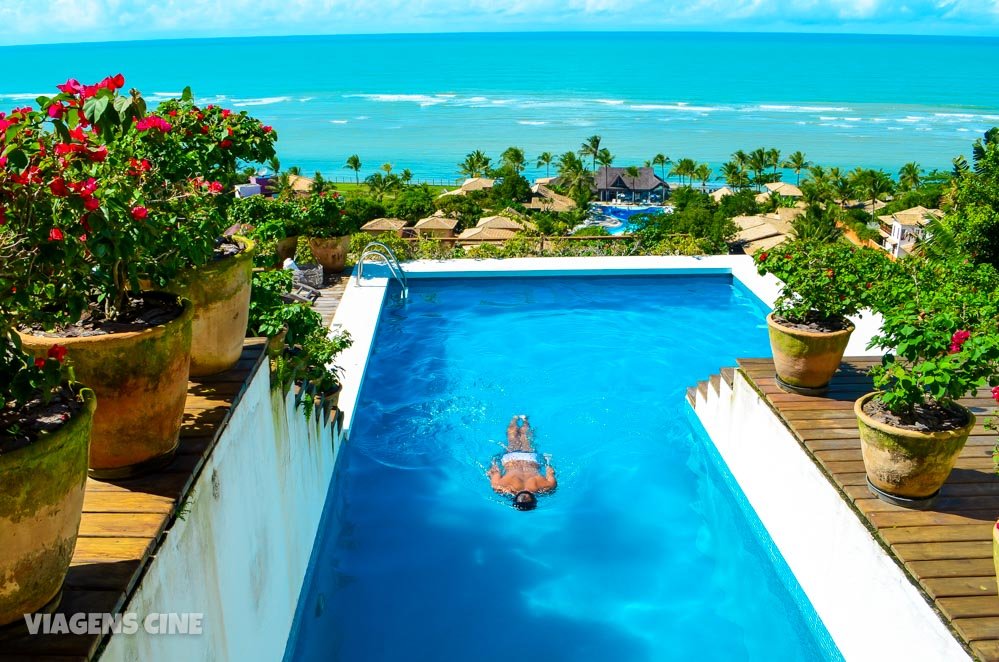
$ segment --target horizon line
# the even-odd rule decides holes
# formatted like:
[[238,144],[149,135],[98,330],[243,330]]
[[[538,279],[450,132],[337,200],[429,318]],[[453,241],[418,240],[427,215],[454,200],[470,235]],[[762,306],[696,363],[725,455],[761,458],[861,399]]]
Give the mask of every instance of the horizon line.
[[750,29],[741,30],[700,28],[696,29],[618,29],[609,30],[588,29],[558,30],[543,29],[535,30],[501,30],[489,31],[467,30],[410,32],[359,32],[300,34],[275,34],[195,36],[179,37],[167,36],[138,39],[98,40],[79,40],[44,42],[0,44],[0,48],[17,48],[50,46],[123,44],[157,42],[279,39],[311,39],[365,37],[413,37],[491,35],[519,35],[626,34],[701,34],[724,35],[768,35],[775,36],[916,38],[931,40],[952,39],[983,40],[999,41],[999,34],[960,34],[883,32],[843,32],[827,30],[805,31],[760,30]]

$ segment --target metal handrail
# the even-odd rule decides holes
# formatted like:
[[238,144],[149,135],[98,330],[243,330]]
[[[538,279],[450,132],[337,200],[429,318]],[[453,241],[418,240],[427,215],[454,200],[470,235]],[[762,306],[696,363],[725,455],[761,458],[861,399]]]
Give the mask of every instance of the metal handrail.
[[394,253],[388,246],[380,242],[369,242],[364,248],[358,261],[358,271],[357,282],[360,287],[363,283],[363,269],[366,258],[380,258],[382,264],[388,267],[391,274],[400,284],[402,288],[402,299],[408,298],[408,280],[404,271]]

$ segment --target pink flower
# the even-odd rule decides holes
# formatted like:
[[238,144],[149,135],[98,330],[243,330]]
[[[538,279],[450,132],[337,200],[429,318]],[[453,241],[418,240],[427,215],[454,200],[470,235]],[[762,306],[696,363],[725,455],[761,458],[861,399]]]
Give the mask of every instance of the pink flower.
[[949,349],[949,354],[954,354],[960,352],[964,343],[970,338],[970,332],[963,330],[959,330],[952,335],[951,342]]
[[138,220],[142,220],[148,217],[148,211],[145,207],[141,206],[136,206],[131,209],[131,215],[133,219]]
[[999,386],[996,386],[991,389],[992,396],[996,402],[999,402]]
[[64,235],[62,231],[58,228],[50,228],[49,239],[51,241],[61,241],[64,239]]
[[58,101],[49,105],[47,113],[50,118],[57,119],[61,119],[65,111],[65,107],[63,103]]
[[76,94],[82,91],[82,85],[76,79],[70,78],[63,84],[55,86],[62,92],[68,94]]
[[219,181],[214,181],[207,184],[209,192],[216,194],[223,192],[223,186]]

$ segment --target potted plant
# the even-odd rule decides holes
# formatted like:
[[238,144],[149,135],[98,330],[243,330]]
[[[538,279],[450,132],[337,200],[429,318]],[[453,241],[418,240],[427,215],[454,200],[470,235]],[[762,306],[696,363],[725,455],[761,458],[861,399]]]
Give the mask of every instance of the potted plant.
[[[49,245],[48,229],[37,223],[29,228],[7,222],[8,207],[0,207],[0,324],[0,542],[0,627],[22,620],[24,614],[43,610],[57,601],[74,550],[81,519],[90,437],[95,405],[94,392],[73,381],[64,346],[53,345],[45,356],[34,358],[23,351],[16,327],[27,322],[50,326],[72,320],[74,311],[64,304],[59,291],[73,275],[72,266],[55,259],[63,247]],[[7,177],[0,166],[0,183]]]
[[313,254],[326,273],[338,273],[345,268],[349,244],[351,235],[359,231],[361,224],[356,216],[348,213],[343,204],[343,201],[338,192],[328,193],[323,192],[311,195],[297,203],[302,219],[302,226],[310,237],[310,247]]
[[873,288],[880,281],[879,272],[889,267],[887,258],[872,249],[857,248],[847,244],[795,241],[782,244],[772,249],[758,252],[755,257],[759,274],[772,274],[782,281],[781,291],[767,320],[778,385],[785,390],[802,394],[817,395],[824,393],[838,368],[854,327],[847,317],[856,314],[870,302]]
[[859,398],[855,406],[868,482],[872,491],[883,500],[913,508],[928,508],[943,485],[975,424],[975,415],[957,402],[959,398],[975,393],[981,386],[999,380],[999,303],[995,298],[999,277],[990,265],[975,266],[955,259],[942,263],[907,260],[901,264],[902,274],[891,282],[891,297],[883,309],[883,327],[870,343],[887,349],[881,364],[871,370],[876,391]]
[[247,233],[259,246],[256,265],[266,267],[281,267],[285,259],[294,257],[300,231],[300,215],[293,204],[285,200],[258,195],[235,200],[228,210],[229,223]]
[[293,283],[293,276],[290,270],[273,270],[269,271],[258,271],[253,274],[253,286],[249,309],[248,335],[252,337],[268,337],[267,354],[274,360],[282,355],[289,330],[288,321],[289,304],[281,297],[288,293]]
[[192,300],[194,310],[190,375],[197,377],[230,370],[239,360],[246,330],[255,242],[240,236],[222,237],[227,224],[226,209],[232,203],[238,163],[262,162],[274,156],[275,133],[244,112],[237,113],[215,106],[197,107],[188,88],[180,99],[165,102],[158,107],[155,116],[170,119],[172,131],[141,131],[137,148],[140,164],[148,164],[139,175],[147,185],[157,184],[157,210],[176,221],[175,231],[161,235],[147,275],[155,287]]
[[[169,461],[176,449],[186,395],[191,341],[191,305],[174,295],[140,291],[140,277],[148,272],[155,257],[153,250],[162,236],[176,231],[176,219],[159,211],[159,183],[142,179],[143,164],[136,155],[143,131],[169,132],[172,126],[161,118],[148,118],[142,98],[136,91],[124,98],[117,93],[125,81],[118,75],[94,85],[82,85],[73,79],[59,86],[59,95],[38,98],[38,108],[19,108],[5,117],[4,167],[0,171],[4,223],[13,236],[30,236],[40,248],[33,270],[63,274],[61,281],[47,283],[45,311],[57,308],[68,312],[57,326],[33,316],[21,318],[20,341],[27,352],[41,359],[63,347],[79,380],[95,391],[100,405],[94,415],[90,454],[91,475],[115,477],[150,469]],[[31,281],[31,293],[37,295],[41,282]]]

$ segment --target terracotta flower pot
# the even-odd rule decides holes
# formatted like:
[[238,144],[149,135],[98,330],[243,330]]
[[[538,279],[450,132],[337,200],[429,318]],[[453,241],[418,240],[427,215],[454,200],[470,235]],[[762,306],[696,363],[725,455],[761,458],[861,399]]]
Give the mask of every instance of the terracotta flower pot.
[[851,324],[844,330],[832,332],[820,332],[800,330],[785,326],[774,320],[772,312],[767,318],[767,322],[773,358],[778,378],[786,386],[796,389],[821,392],[826,388],[840,364],[851,334],[855,327]]
[[975,424],[975,417],[967,408],[961,407],[967,417],[967,423],[960,429],[936,432],[922,432],[898,428],[875,420],[862,411],[864,404],[878,394],[869,393],[856,401],[854,409],[858,422],[863,458],[869,482],[874,487],[888,495],[911,500],[930,499],[937,493],[947,479]]
[[219,260],[204,266],[182,272],[164,289],[192,301],[194,309],[190,373],[193,378],[227,371],[235,366],[241,356],[248,320],[252,278],[254,242],[242,237],[233,237],[245,248],[239,254]]
[[276,247],[276,255],[277,259],[276,266],[281,269],[286,258],[294,258],[297,250],[298,236],[291,236],[277,241]]
[[328,274],[342,271],[345,267],[350,238],[348,236],[329,238],[310,238],[310,247],[315,258]]
[[82,388],[83,408],[58,430],[43,435],[34,443],[0,455],[0,593],[0,626],[20,621],[24,614],[51,609],[59,594],[74,551],[80,524],[87,473],[88,450],[96,401],[93,391]]
[[[55,338],[21,334],[24,350],[36,356],[44,356],[53,344],[66,346],[77,379],[96,393],[98,406],[94,416],[89,465],[91,476],[110,479],[126,477],[148,472],[168,464],[176,451],[188,387],[193,309],[190,301],[184,299],[182,314],[170,322],[140,331],[71,338]],[[147,292],[144,297],[164,297],[175,300],[175,295]]]

